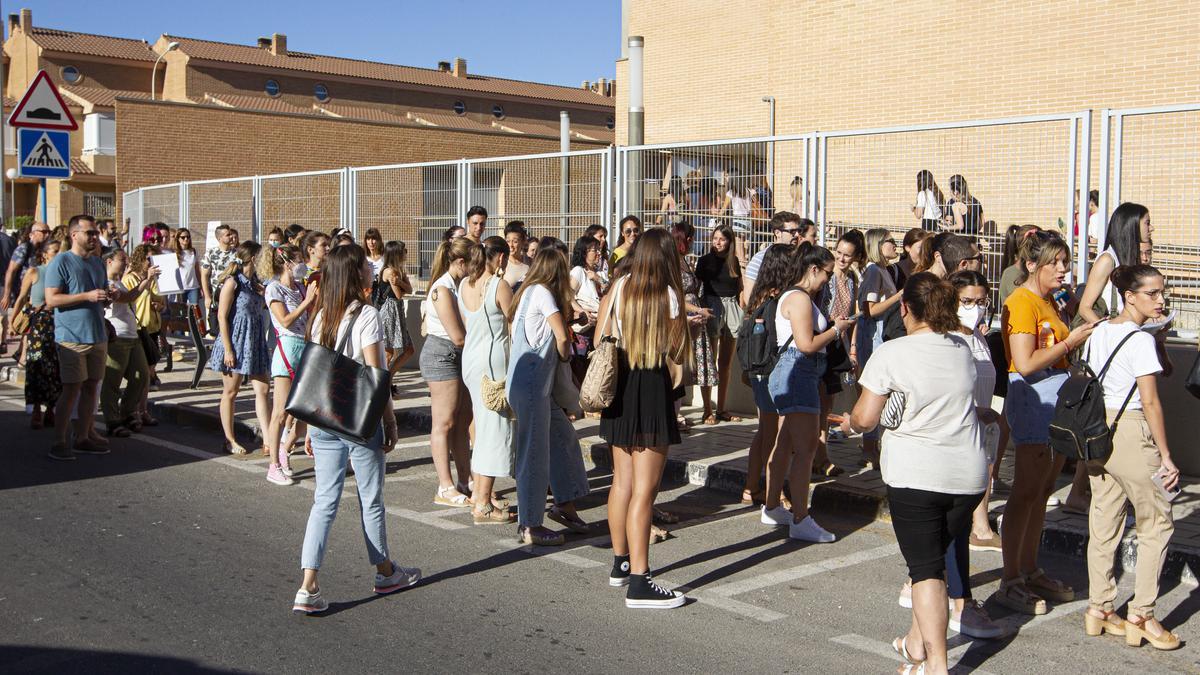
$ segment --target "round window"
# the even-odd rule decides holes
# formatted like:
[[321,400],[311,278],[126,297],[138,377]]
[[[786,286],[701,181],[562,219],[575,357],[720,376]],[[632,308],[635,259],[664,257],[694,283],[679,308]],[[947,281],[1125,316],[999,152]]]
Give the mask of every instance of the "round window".
[[608,117],[606,120],[606,127],[610,130],[615,130],[615,117]]
[[268,79],[265,83],[264,90],[266,94],[273,97],[279,95],[280,89],[278,82],[272,79]]
[[498,105],[494,105],[492,109],[492,116],[498,119],[503,119],[505,116],[505,112],[502,106]]
[[62,79],[67,83],[74,84],[82,80],[82,75],[76,67],[72,66],[67,66],[62,69],[61,74]]
[[330,97],[326,85],[322,84],[316,84],[314,87],[314,96],[317,101],[322,102],[328,101]]
[[461,115],[465,113],[466,109],[465,103],[461,101],[456,101],[453,105],[453,109],[456,114]]

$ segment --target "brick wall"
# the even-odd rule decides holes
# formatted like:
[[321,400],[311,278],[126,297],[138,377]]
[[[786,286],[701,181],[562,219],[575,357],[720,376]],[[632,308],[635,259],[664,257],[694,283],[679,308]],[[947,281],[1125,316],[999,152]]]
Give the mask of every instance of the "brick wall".
[[[646,143],[655,143],[765,135],[768,131],[768,106],[761,97],[776,97],[776,132],[782,134],[1055,113],[1200,101],[1200,44],[1194,34],[1200,22],[1200,4],[1170,0],[1117,0],[1098,4],[1062,0],[967,3],[950,0],[831,2],[826,3],[749,1],[737,4],[630,0],[629,32],[645,36]],[[1067,134],[1060,126],[1030,125],[1025,127],[891,136],[830,142],[829,218],[908,228],[917,170],[932,170],[945,191],[949,174],[961,173],[996,221],[1054,223],[1067,213]],[[1148,204],[1158,229],[1155,242],[1200,243],[1195,217],[1200,208],[1200,175],[1184,146],[1197,129],[1196,120],[1147,120],[1135,133],[1125,132],[1125,153],[1139,152],[1144,173],[1124,176],[1122,197]],[[777,159],[775,193],[784,196],[791,176],[802,174],[802,162]],[[1094,113],[1090,185],[1096,188],[1099,174],[1099,115]],[[627,90],[617,88],[618,143],[626,139]],[[628,82],[625,62],[617,63],[618,81]],[[1169,160],[1151,170],[1154,156]]]

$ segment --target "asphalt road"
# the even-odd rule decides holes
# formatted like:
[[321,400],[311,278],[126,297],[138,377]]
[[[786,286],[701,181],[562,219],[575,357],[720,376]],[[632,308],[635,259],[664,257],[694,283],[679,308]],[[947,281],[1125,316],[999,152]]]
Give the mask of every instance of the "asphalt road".
[[[358,523],[358,504],[349,480],[321,576],[322,589],[334,607],[323,617],[297,617],[289,611],[299,580],[299,552],[312,495],[310,461],[295,457],[301,484],[287,489],[266,483],[264,459],[215,456],[220,440],[212,432],[165,426],[115,445],[112,455],[59,464],[44,458],[50,432],[30,432],[15,389],[0,388],[0,603],[0,673],[211,672],[683,672],[789,672],[888,673],[898,665],[888,643],[908,626],[908,613],[895,602],[906,572],[888,524],[816,514],[840,541],[823,546],[794,543],[724,494],[689,485],[666,485],[658,503],[683,517],[670,539],[651,548],[652,564],[660,582],[691,589],[692,603],[673,611],[626,610],[622,592],[605,582],[611,558],[603,518],[608,475],[597,469],[583,515],[595,528],[592,536],[570,535],[563,549],[517,547],[514,526],[472,526],[467,511],[432,505],[435,482],[424,437],[405,438],[388,459],[388,537],[395,560],[422,568],[426,580],[403,593],[376,598]],[[952,657],[958,672],[1145,673],[1200,671],[1196,645],[1169,654],[1126,647],[1117,637],[1085,638],[1082,631],[1082,599],[1033,620],[988,605],[1015,633],[1007,640],[970,642],[951,634]],[[1157,614],[1186,639],[1200,634],[1200,596],[1192,586],[1167,584]],[[998,553],[973,555],[976,597],[986,598],[997,586]],[[1087,586],[1083,560],[1045,556],[1045,567],[1080,588]]]

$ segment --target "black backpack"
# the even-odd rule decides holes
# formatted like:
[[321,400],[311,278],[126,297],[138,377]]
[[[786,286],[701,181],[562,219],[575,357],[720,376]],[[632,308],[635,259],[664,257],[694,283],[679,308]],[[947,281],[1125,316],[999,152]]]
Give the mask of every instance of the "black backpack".
[[390,296],[391,289],[389,284],[382,279],[382,272],[374,277],[370,295],[371,304],[377,309],[381,309],[386,301]]
[[1079,370],[1071,374],[1059,390],[1054,415],[1049,426],[1049,445],[1054,452],[1083,461],[1094,460],[1105,461],[1112,452],[1112,438],[1115,433],[1117,424],[1136,388],[1136,382],[1126,397],[1111,427],[1108,425],[1102,380],[1117,353],[1135,333],[1130,333],[1121,340],[1111,354],[1098,374],[1092,372],[1085,357],[1080,363]]
[[[789,336],[783,347],[777,347],[777,336],[775,326],[775,320],[778,302],[781,295],[768,299],[752,312],[747,312],[738,331],[736,349],[739,363],[747,377],[763,379],[769,376],[778,361],[780,356],[790,345],[793,338]],[[763,322],[765,330],[756,333],[754,329],[759,321]]]

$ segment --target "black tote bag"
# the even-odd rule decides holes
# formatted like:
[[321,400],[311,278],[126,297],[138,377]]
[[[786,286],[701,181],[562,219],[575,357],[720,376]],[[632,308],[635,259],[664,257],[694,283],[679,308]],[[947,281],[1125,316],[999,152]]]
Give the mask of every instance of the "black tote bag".
[[334,351],[315,342],[306,342],[286,405],[286,411],[295,418],[348,441],[364,446],[377,434],[390,394],[390,373],[386,370],[361,364],[344,353],[362,307],[360,306],[352,316],[345,333]]

